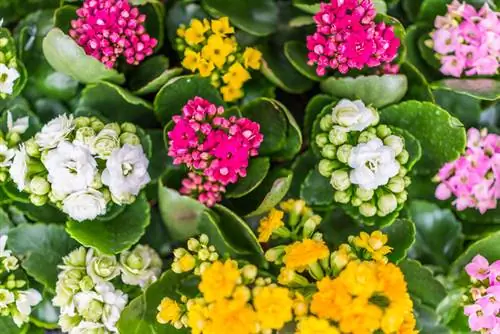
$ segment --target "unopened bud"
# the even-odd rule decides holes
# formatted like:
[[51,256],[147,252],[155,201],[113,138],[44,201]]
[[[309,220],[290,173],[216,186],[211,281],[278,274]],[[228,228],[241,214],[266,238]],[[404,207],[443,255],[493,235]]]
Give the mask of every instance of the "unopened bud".
[[198,251],[198,250],[200,246],[200,242],[197,239],[191,238],[187,241],[187,246],[190,251],[194,252]]
[[367,143],[372,140],[378,138],[375,134],[368,131],[364,131],[359,135],[358,140],[358,142],[361,143]]
[[348,139],[348,129],[340,126],[333,126],[332,130],[329,132],[328,137],[329,141],[333,144],[337,146],[344,144]]
[[96,133],[101,131],[104,127],[105,126],[103,122],[99,120],[93,120],[90,126],[93,128]]
[[198,253],[198,258],[202,261],[207,261],[209,259],[210,255],[210,254],[209,250],[204,248],[205,249],[201,249]]
[[131,133],[126,132],[128,133],[122,133],[119,138],[120,140],[121,145],[130,144],[128,145],[137,146],[141,144],[140,138],[135,134]]
[[408,195],[407,191],[403,191],[397,194],[396,195],[397,200],[398,204],[402,204],[406,202]]
[[351,199],[351,205],[353,205],[354,207],[358,207],[364,202],[361,199],[355,196],[352,196]]
[[324,146],[321,151],[321,155],[325,158],[330,159],[335,159],[336,153],[336,148],[335,146],[331,144],[328,144]]
[[118,135],[120,135],[121,131],[121,128],[119,124],[115,122],[113,123],[109,123],[104,126],[104,129],[109,129],[114,131]]
[[93,128],[89,127],[79,127],[75,134],[75,140],[76,140],[87,145],[90,145],[91,141],[92,141],[96,134],[95,130]]
[[402,150],[402,152],[397,156],[397,160],[403,165],[407,163],[409,159],[409,154],[407,150]]
[[348,189],[351,185],[351,183],[349,177],[349,173],[345,170],[337,170],[332,173],[330,180],[330,183],[334,189],[340,191],[344,191]]
[[379,197],[377,203],[378,210],[377,214],[380,216],[385,216],[391,213],[396,210],[398,203],[395,195],[391,193],[392,194],[385,194]]
[[364,202],[366,203],[362,203],[359,207],[359,210],[360,214],[366,217],[371,217],[375,216],[377,212],[377,208],[372,204],[369,202]]
[[173,251],[173,253],[175,258],[180,258],[187,253],[189,253],[185,250],[187,249],[182,248],[178,248]]
[[332,174],[334,170],[338,168],[340,165],[337,161],[327,160],[328,159],[324,159],[319,162],[318,169],[320,174],[325,177],[331,177]]
[[321,222],[321,217],[317,215],[313,215],[309,219],[308,218],[304,224],[303,231],[303,238],[309,238],[313,234],[317,227]]
[[376,132],[377,136],[382,139],[390,135],[391,135],[392,131],[391,130],[387,125],[382,124],[378,126],[377,125]]
[[203,245],[208,245],[209,241],[209,237],[205,234],[201,234],[199,238],[200,243]]
[[321,148],[325,146],[325,145],[329,143],[328,136],[327,134],[323,133],[319,134],[318,134],[315,139],[317,145]]
[[398,175],[398,176],[402,177],[406,176],[406,175],[408,171],[405,167],[401,166],[400,165],[400,169]]
[[348,144],[343,144],[345,145],[340,146],[337,151],[337,159],[341,162],[347,164],[348,161],[353,147],[352,146]]
[[76,117],[74,120],[75,127],[78,129],[83,127],[87,127],[90,126],[91,122],[91,119],[88,117],[82,116],[80,117]]
[[391,191],[395,193],[399,193],[403,191],[405,188],[405,183],[403,178],[397,176],[390,179],[388,185],[387,183],[387,188]]
[[40,149],[38,145],[33,138],[31,138],[25,142],[25,146],[27,154],[32,157],[40,157]]
[[258,270],[256,266],[252,265],[245,265],[242,269],[242,274],[245,279],[251,282],[254,281],[257,276],[258,272]]
[[266,251],[265,255],[265,259],[269,262],[275,262],[279,261],[283,254],[284,254],[285,248],[284,246],[277,246]]
[[42,196],[48,194],[50,190],[50,185],[46,178],[39,176],[35,176],[31,179],[29,187],[32,194]]
[[371,200],[374,194],[374,191],[370,189],[365,189],[358,187],[357,188],[355,194],[355,195],[363,201],[367,201]]
[[8,140],[9,146],[11,146],[12,147],[17,145],[22,140],[20,134],[16,132],[10,132],[12,133],[8,133],[7,138],[7,142]]
[[349,192],[341,191],[336,191],[334,194],[334,200],[339,203],[345,204],[349,203],[351,196]]
[[322,131],[326,132],[330,131],[333,125],[333,120],[331,115],[325,115],[320,121],[320,127]]
[[33,205],[38,206],[42,206],[46,204],[48,200],[48,196],[44,195],[40,195],[32,194],[30,196],[30,200]]
[[384,144],[392,148],[397,156],[401,153],[404,147],[404,142],[402,138],[398,136],[394,135],[390,135],[384,139]]
[[137,129],[135,125],[131,123],[127,122],[126,122],[122,124],[121,125],[120,127],[123,132],[134,133],[138,132],[137,131]]

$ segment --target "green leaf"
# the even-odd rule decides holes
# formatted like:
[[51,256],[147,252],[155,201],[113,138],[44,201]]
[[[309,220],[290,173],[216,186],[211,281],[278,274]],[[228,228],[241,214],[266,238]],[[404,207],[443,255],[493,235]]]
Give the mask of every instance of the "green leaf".
[[185,275],[180,275],[173,273],[170,269],[160,277],[160,279],[148,287],[144,293],[133,300],[128,304],[122,312],[119,320],[117,326],[120,333],[133,334],[143,334],[147,333],[162,334],[186,334],[189,332],[185,329],[176,329],[170,325],[162,325],[156,321],[157,308],[163,298],[167,297],[175,299],[180,299],[176,291],[185,277]]
[[306,47],[305,43],[300,42],[296,41],[287,41],[284,46],[284,51],[285,55],[288,60],[297,71],[306,77],[312,80],[316,81],[320,81],[322,79],[316,73],[315,67],[307,64],[308,60],[308,51]]
[[14,225],[9,216],[1,206],[0,208],[0,235],[7,234],[10,228],[14,227]]
[[270,0],[241,0],[236,2],[231,0],[203,0],[202,3],[205,10],[215,17],[227,16],[233,25],[253,35],[260,36],[266,36],[276,31],[276,23],[278,20],[278,8],[274,1]]
[[[420,334],[451,334],[451,331],[445,326],[441,324],[438,316],[434,309],[434,307],[430,307],[426,305],[421,304],[417,299],[414,303],[414,312],[417,324],[417,328]],[[468,331],[464,332],[457,332],[460,333],[468,333]]]
[[174,77],[179,75],[183,72],[181,68],[177,68],[169,69],[169,61],[167,57],[160,55],[148,59],[139,65],[130,75],[129,85],[134,94],[139,95],[145,95],[158,92],[162,86]]
[[25,192],[19,192],[16,185],[14,184],[12,180],[10,180],[2,185],[1,186],[3,190],[3,191],[11,200],[24,203],[32,203],[29,199],[29,195]]
[[316,0],[293,0],[293,5],[299,9],[307,13],[312,14],[316,14],[320,9],[320,2],[322,1]]
[[266,157],[251,158],[247,170],[247,175],[239,180],[236,184],[232,184],[227,187],[227,191],[225,195],[226,198],[238,198],[242,197],[246,195],[252,191],[260,185],[266,176],[270,168],[270,159]]
[[375,8],[377,13],[384,14],[387,12],[387,5],[385,1],[383,0],[373,0],[373,4]]
[[437,58],[436,53],[433,49],[426,45],[426,41],[431,40],[433,40],[432,39],[428,32],[426,32],[418,38],[418,43],[417,45],[420,52],[421,57],[425,60],[428,65],[438,71],[441,67],[441,63],[439,59]]
[[59,315],[59,311],[52,304],[51,300],[53,296],[51,294],[48,296],[44,296],[44,298],[39,304],[34,307],[30,316],[30,320],[39,327],[47,329],[56,329],[60,326],[58,325]]
[[21,211],[31,220],[35,222],[46,223],[54,223],[63,224],[67,221],[67,217],[62,211],[55,207],[49,204],[47,204],[41,207],[38,207],[30,203],[16,202],[12,204]]
[[435,20],[436,16],[440,15],[440,16],[444,15],[447,11],[446,5],[452,1],[450,0],[424,0],[420,6],[420,10],[418,14],[418,21],[423,21],[429,24],[433,25]]
[[[11,114],[14,121],[20,118],[29,117],[29,126],[25,133],[21,134],[21,140],[25,141],[32,137],[41,129],[42,125],[38,116],[30,110],[29,106],[24,104],[25,101],[18,99],[13,102],[7,106],[6,111],[10,111]],[[8,116],[7,112],[1,113],[0,122],[0,130],[7,134],[8,131],[7,120]]]
[[406,258],[408,251],[414,243],[416,234],[415,225],[411,220],[407,219],[398,219],[392,224],[382,229],[383,232],[388,235],[388,241],[387,245],[393,248],[392,252],[388,256],[389,260],[394,263],[398,263]]
[[65,256],[77,247],[77,243],[73,241],[65,231],[63,226],[39,224],[23,224],[10,230],[8,234],[8,248],[12,250],[15,255],[23,259],[22,266],[26,273],[45,286],[49,291],[54,292],[56,284],[58,272],[57,266],[61,263],[63,255]]
[[330,206],[334,204],[334,191],[328,179],[321,175],[318,170],[317,165],[314,169],[310,170],[301,186],[300,197],[305,200],[308,205],[315,207],[323,207]]
[[467,95],[444,89],[437,89],[433,91],[437,104],[454,116],[460,119],[467,128],[472,127],[478,127],[482,111],[480,100]]
[[276,100],[270,99],[266,99],[268,102],[273,104],[275,109],[281,111],[285,116],[287,120],[287,124],[286,143],[283,149],[277,153],[273,155],[273,159],[280,160],[280,161],[287,160],[292,160],[300,151],[302,147],[303,141],[301,130],[295,119],[288,109],[280,102]]
[[331,96],[323,94],[319,94],[314,96],[309,101],[307,105],[305,110],[304,121],[304,134],[307,139],[312,130],[313,124],[316,118],[322,111],[324,107],[335,101]]
[[411,63],[406,62],[401,65],[400,72],[406,76],[408,80],[409,84],[408,90],[403,100],[415,100],[422,101],[435,102],[434,96],[427,80],[424,76],[418,69],[418,68]]
[[[406,32],[405,43],[407,47],[407,55],[408,61],[414,65],[424,75],[427,80],[432,80],[437,78],[441,76],[438,70],[432,67],[424,60],[419,48],[419,40],[421,36],[426,35],[432,30],[433,25],[428,26],[424,24],[419,23],[409,26]],[[410,82],[411,84],[411,78],[409,78]],[[413,2],[413,0],[409,0]]]
[[433,276],[432,272],[427,268],[422,266],[418,261],[412,260],[405,260],[399,263],[399,266],[403,273],[408,286],[408,291],[413,298],[417,298],[424,304],[435,308],[446,296],[446,291],[443,285],[437,280]]
[[226,106],[219,93],[211,84],[209,78],[202,78],[198,76],[189,75],[174,78],[167,82],[161,89],[156,96],[154,103],[154,110],[158,119],[164,125],[170,121],[173,115],[180,114],[184,105],[190,100],[197,96],[205,99],[218,106]]
[[404,142],[405,148],[409,154],[409,159],[405,166],[409,171],[412,170],[416,163],[421,159],[422,155],[422,148],[419,142],[412,134],[405,130],[393,127],[391,127],[392,132],[400,137],[404,138]]
[[186,196],[181,195],[175,190],[164,186],[162,182],[159,182],[158,189],[159,205],[161,216],[166,227],[173,240],[180,241],[196,235],[198,234],[198,222],[206,207],[196,200]]
[[421,1],[407,0],[401,0],[401,6],[407,18],[412,22],[416,21],[422,3]]
[[68,32],[71,28],[71,21],[77,19],[78,15],[76,14],[77,6],[69,5],[65,5],[55,10],[53,20],[54,18],[54,26],[60,29],[64,32],[64,31]]
[[200,5],[196,3],[188,3],[181,1],[176,1],[173,5],[167,12],[166,26],[167,30],[167,34],[172,46],[175,45],[175,41],[177,37],[177,30],[181,24],[189,25],[191,20],[196,18],[199,19],[207,18],[208,14],[204,12]]
[[446,162],[456,160],[464,150],[466,142],[466,134],[462,123],[443,109],[431,103],[414,101],[407,101],[384,109],[380,112],[381,122],[395,126],[408,131],[417,138],[421,145],[423,154],[421,161],[416,165],[416,169],[422,173],[434,173]]
[[151,36],[157,39],[158,43],[154,50],[159,50],[163,45],[165,37],[165,8],[163,2],[158,0],[154,1],[148,0],[143,5],[139,7],[140,13],[146,15],[146,19],[144,23],[145,28],[147,33]]
[[243,98],[240,102],[240,105],[244,105],[256,99],[264,97],[274,99],[276,96],[275,92],[276,86],[269,81],[262,73],[258,72],[254,72],[251,79],[245,83],[244,88],[245,93]]
[[157,181],[166,171],[169,164],[170,159],[167,154],[163,140],[163,131],[158,129],[147,130],[147,133],[151,139],[152,147],[152,157],[150,158],[150,162],[148,171],[150,175],[151,179],[153,183]]
[[371,104],[375,107],[380,108],[398,102],[405,96],[408,86],[407,78],[403,75],[384,75],[380,76],[373,75],[369,76],[359,76],[355,78],[349,77],[331,77],[321,82],[320,86],[322,91],[336,97],[352,99],[361,99],[366,105]]
[[[0,27],[0,38],[6,39],[7,43],[6,45],[0,48],[3,53],[11,53],[15,58],[16,63],[15,67],[19,74],[19,78],[14,82],[13,90],[11,94],[7,95],[2,93],[0,97],[1,102],[6,95],[8,98],[13,98],[19,95],[23,89],[26,84],[28,78],[28,74],[24,65],[18,57],[16,57],[16,45],[14,40],[11,35],[9,29]],[[10,56],[8,59],[10,60]],[[5,62],[5,60],[2,61]]]
[[480,78],[476,79],[446,79],[436,82],[432,83],[431,86],[434,89],[442,89],[449,90],[464,94],[481,100],[494,101],[500,99],[500,81],[493,79]]
[[17,326],[14,322],[11,317],[7,316],[0,316],[0,327],[2,330],[2,334],[21,334],[23,331],[23,329],[18,327]]
[[54,28],[48,33],[43,42],[43,52],[47,60],[52,67],[58,71],[64,73],[81,82],[86,83],[92,83],[100,81],[109,81],[122,84],[125,80],[124,76],[115,70],[106,68],[106,66],[93,57],[86,55],[84,50],[70,37],[66,35],[58,28]]
[[297,157],[294,161],[291,168],[293,173],[293,177],[291,186],[289,192],[289,196],[299,198],[300,196],[301,188],[304,181],[308,175],[311,170],[314,169],[318,161],[316,157],[311,150],[307,150]]
[[322,158],[321,151],[321,150],[316,143],[316,136],[324,131],[321,130],[320,123],[321,119],[326,115],[332,112],[333,108],[337,104],[337,100],[335,100],[332,103],[325,105],[319,114],[317,114],[313,124],[312,125],[310,144],[312,151],[318,158]]
[[156,125],[156,121],[154,115],[152,105],[148,102],[140,98],[135,96],[124,88],[108,82],[102,82],[88,85],[82,92],[77,108],[85,110],[89,109],[97,112],[104,117],[113,121],[120,122],[131,122],[144,127],[148,127]]
[[74,221],[69,221],[65,227],[70,236],[86,247],[92,247],[103,253],[110,254],[117,254],[129,248],[140,240],[150,222],[150,207],[145,195],[143,193],[139,195],[134,203],[125,207],[123,211],[110,219],[106,220],[98,220],[78,222]]
[[484,238],[479,240],[472,244],[453,262],[451,266],[450,273],[455,274],[463,273],[465,265],[469,263],[472,259],[474,257],[479,254],[486,258],[490,261],[494,261],[500,259],[500,232],[496,232]]
[[443,323],[446,324],[450,323],[456,316],[458,312],[463,312],[463,297],[468,292],[463,288],[459,288],[461,289],[456,289],[449,292],[447,296],[441,301],[436,310],[436,312],[441,318]]
[[466,222],[469,222],[473,224],[500,224],[500,206],[495,209],[491,209],[482,214],[477,210],[473,209],[469,209],[462,211],[456,211],[456,215],[462,220]]

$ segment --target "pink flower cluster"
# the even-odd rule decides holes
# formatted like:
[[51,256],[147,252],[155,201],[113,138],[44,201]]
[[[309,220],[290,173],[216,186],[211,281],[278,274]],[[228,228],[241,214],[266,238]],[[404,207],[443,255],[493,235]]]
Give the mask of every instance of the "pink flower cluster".
[[487,3],[478,11],[471,5],[454,0],[448,7],[448,13],[444,16],[437,16],[435,20],[435,29],[431,34],[433,42],[433,48],[441,62],[440,70],[443,74],[455,77],[479,75],[494,75],[498,72],[500,57],[500,13],[491,10]]
[[323,77],[329,67],[344,74],[351,69],[362,69],[366,67],[377,67],[385,63],[390,63],[397,55],[400,41],[395,35],[393,27],[388,26],[384,23],[374,23],[376,12],[371,0],[331,0],[331,3],[321,3],[320,11],[313,17],[317,26],[317,30],[314,34],[307,37],[307,42],[309,65],[317,64],[316,73]]
[[470,329],[474,331],[479,331],[482,333],[487,333],[496,334],[500,333],[500,259],[490,265],[484,257],[480,255],[476,255],[470,263],[465,268],[468,275],[472,278],[474,285],[470,291],[472,299],[474,303],[464,307],[464,312],[469,318],[468,320]]
[[173,164],[184,164],[192,171],[182,183],[181,193],[192,195],[208,206],[212,206],[221,200],[221,194],[225,192],[225,186],[238,181],[239,177],[245,177],[250,157],[258,155],[258,150],[263,140],[263,136],[260,132],[260,125],[246,118],[240,118],[233,116],[226,118],[222,116],[225,108],[217,107],[206,100],[196,96],[183,107],[182,115],[173,116],[174,128],[168,133],[169,141],[169,148],[168,155],[174,158]]
[[478,210],[483,214],[490,209],[495,209],[497,205],[497,201],[500,197],[500,136],[493,134],[488,134],[486,130],[480,131],[472,127],[468,132],[467,149],[465,154],[455,161],[445,164],[440,170],[437,176],[437,181],[441,182],[436,189],[435,196],[440,200],[448,200],[452,195],[456,197],[453,203],[459,211],[469,208],[474,208]]
[[145,14],[140,14],[138,8],[131,6],[127,0],[84,0],[83,6],[76,11],[79,18],[71,22],[72,29],[70,29],[69,34],[79,45],[83,47],[87,55],[94,57],[110,68],[114,66],[118,58],[123,55],[129,64],[137,65],[147,56],[153,54],[153,49],[157,44],[157,40],[146,33],[144,25],[146,18]]

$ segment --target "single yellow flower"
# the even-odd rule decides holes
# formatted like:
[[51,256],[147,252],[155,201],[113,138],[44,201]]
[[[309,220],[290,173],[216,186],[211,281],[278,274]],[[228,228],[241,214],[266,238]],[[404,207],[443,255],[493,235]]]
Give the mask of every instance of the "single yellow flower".
[[182,272],[188,272],[194,269],[196,264],[196,260],[194,256],[192,254],[188,253],[187,253],[177,260],[178,263]]
[[198,68],[200,61],[201,58],[199,53],[195,52],[190,49],[186,49],[184,53],[184,58],[182,62],[183,67],[193,72],[195,72]]
[[205,328],[208,322],[208,314],[209,312],[207,307],[204,303],[202,299],[196,299],[194,300],[190,300],[187,305],[187,323],[190,329],[192,334],[199,334],[204,333]]
[[352,303],[346,306],[343,316],[338,325],[342,333],[375,333],[379,328],[382,315],[382,309],[374,305],[370,304],[366,298],[355,298]]
[[202,52],[202,56],[207,60],[214,63],[218,68],[222,68],[226,62],[227,56],[233,51],[231,46],[225,43],[222,37],[217,35],[213,35],[209,37],[207,44],[203,47]]
[[164,324],[168,324],[166,323],[173,324],[180,320],[181,312],[180,308],[175,300],[166,297],[162,299],[162,300],[158,308],[158,313],[156,318],[159,323]]
[[213,63],[202,58],[198,64],[198,69],[201,77],[207,77],[211,76],[212,72],[214,71],[215,67]]
[[243,53],[244,65],[247,68],[251,68],[255,70],[259,70],[261,66],[262,54],[259,50],[258,50],[254,48],[247,47]]
[[324,241],[309,239],[304,239],[304,240],[296,242],[290,245],[285,248],[285,254],[283,260],[287,268],[296,270],[300,272],[306,269],[308,265],[312,265],[317,261],[321,259],[327,258],[329,255],[329,250]]
[[341,273],[339,277],[341,279],[347,290],[352,295],[370,298],[379,287],[375,262],[369,262],[351,261]]
[[332,263],[335,267],[335,269],[340,270],[344,268],[352,259],[356,258],[355,254],[352,253],[351,247],[347,244],[341,244],[338,249],[338,250],[332,253]]
[[176,32],[178,37],[184,38],[185,36],[186,29],[185,26],[181,25],[177,30]]
[[319,319],[313,316],[309,316],[301,319],[298,324],[296,334],[340,334],[340,332],[325,319]]
[[319,317],[336,321],[340,321],[342,318],[346,308],[352,301],[352,297],[347,291],[341,280],[326,277],[317,283],[317,287],[318,291],[313,295],[311,302],[311,312]]
[[284,226],[283,218],[284,216],[284,212],[276,209],[272,208],[266,217],[261,219],[259,224],[258,231],[259,235],[257,240],[262,243],[269,241],[270,238],[273,232],[277,229]]
[[223,77],[223,82],[231,86],[236,87],[242,87],[243,83],[251,79],[251,77],[249,73],[239,62],[235,62],[229,67],[228,71]]
[[292,312],[293,300],[289,297],[290,291],[287,289],[282,287],[272,286],[266,286],[268,287],[256,288],[255,290],[253,302],[254,307],[257,313],[257,318],[261,326],[265,329],[280,329],[288,322],[292,320]]
[[184,33],[184,37],[187,44],[191,46],[200,44],[201,43],[205,40],[205,34],[208,30],[207,26],[201,21],[197,19],[193,19],[190,24],[189,28],[186,29]]
[[235,30],[234,29],[230,24],[229,19],[228,17],[223,17],[218,20],[212,20],[211,25],[212,30],[214,34],[220,35],[223,36],[231,34],[234,34]]
[[248,334],[255,333],[258,325],[256,314],[250,305],[239,300],[220,299],[210,305],[209,312],[209,316],[210,320],[207,324],[203,334]]
[[221,92],[223,96],[224,101],[229,102],[233,102],[243,97],[243,90],[240,88],[235,87],[231,86],[225,86],[221,87]]
[[305,201],[300,199],[299,200],[293,199],[287,199],[289,200],[280,203],[280,208],[284,211],[288,213],[293,213],[299,215],[304,215],[308,214],[312,212],[312,210],[308,207],[307,206]]
[[199,285],[199,290],[203,293],[205,301],[210,302],[227,297],[231,296],[240,278],[240,274],[237,263],[231,260],[227,260],[223,263],[219,261],[213,262],[209,267],[205,269],[201,275],[201,282]]
[[354,238],[354,243],[356,247],[362,248],[367,250],[375,261],[385,261],[385,256],[391,252],[392,248],[385,245],[388,241],[388,237],[380,231],[373,231],[370,236],[367,232],[361,232],[359,236]]

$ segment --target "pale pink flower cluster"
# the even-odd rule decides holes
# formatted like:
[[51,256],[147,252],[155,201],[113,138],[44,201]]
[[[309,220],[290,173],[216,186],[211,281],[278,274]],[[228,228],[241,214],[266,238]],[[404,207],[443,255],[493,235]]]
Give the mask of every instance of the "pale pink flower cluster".
[[453,203],[459,211],[469,208],[474,208],[478,210],[483,214],[490,209],[495,209],[497,205],[497,201],[500,197],[500,136],[493,134],[488,134],[487,130],[480,131],[474,128],[468,129],[468,136],[466,153],[458,159],[443,166],[437,175],[437,179],[440,183],[437,188],[435,194],[439,200],[448,200],[452,195],[456,197]]
[[173,164],[184,164],[192,171],[182,182],[181,193],[191,195],[208,206],[212,206],[221,200],[221,194],[225,192],[225,186],[237,182],[240,177],[245,177],[250,157],[258,155],[258,150],[263,140],[263,136],[260,132],[260,125],[246,118],[241,118],[234,116],[227,118],[223,117],[224,107],[218,107],[206,100],[196,96],[184,106],[182,115],[173,116],[174,128],[168,132],[169,142],[169,148],[168,155],[174,158]]
[[440,70],[443,74],[455,77],[481,75],[494,75],[498,73],[500,57],[500,14],[492,10],[487,3],[478,11],[471,5],[454,0],[448,7],[448,13],[444,16],[437,16],[435,20],[435,29],[431,34],[433,42],[433,48],[441,62]]
[[491,334],[500,334],[500,259],[490,265],[487,259],[480,255],[476,255],[470,263],[466,265],[465,269],[467,273],[471,278],[474,284],[470,291],[471,296],[474,303],[464,307],[464,313],[469,317],[468,322],[471,330]]

